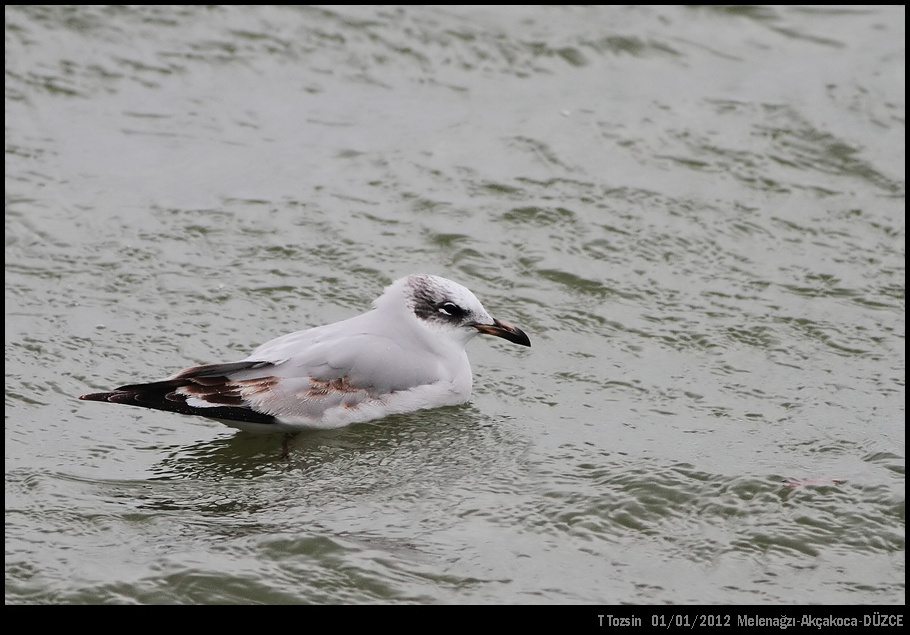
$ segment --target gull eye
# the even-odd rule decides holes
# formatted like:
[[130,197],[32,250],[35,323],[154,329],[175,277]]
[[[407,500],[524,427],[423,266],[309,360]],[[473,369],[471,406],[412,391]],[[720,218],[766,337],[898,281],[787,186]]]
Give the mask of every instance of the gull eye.
[[455,304],[451,302],[445,302],[440,305],[437,308],[438,311],[443,314],[451,317],[458,318],[462,317],[464,315],[464,311],[460,307]]

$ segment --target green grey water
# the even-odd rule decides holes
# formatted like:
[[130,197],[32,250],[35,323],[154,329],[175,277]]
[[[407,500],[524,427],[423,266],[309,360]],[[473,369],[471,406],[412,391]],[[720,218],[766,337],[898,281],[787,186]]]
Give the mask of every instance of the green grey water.
[[[904,7],[336,7],[7,7],[6,15],[6,603],[658,603],[903,604],[905,596],[904,480],[905,90]],[[162,377],[190,364],[238,359],[273,336],[359,314],[395,278],[418,270],[451,277],[472,289],[493,315],[520,325],[532,338],[531,350],[479,338],[468,347],[476,379],[471,403],[297,438],[283,460],[280,440],[245,436],[207,420],[75,400],[80,393]]]

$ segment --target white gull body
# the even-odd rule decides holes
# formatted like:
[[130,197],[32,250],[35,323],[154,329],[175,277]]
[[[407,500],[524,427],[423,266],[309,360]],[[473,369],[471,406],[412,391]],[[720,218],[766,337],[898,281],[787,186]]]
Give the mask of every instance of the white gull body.
[[461,404],[470,398],[473,378],[465,346],[478,333],[490,334],[530,347],[528,336],[516,326],[492,318],[470,290],[448,279],[425,274],[412,274],[393,283],[373,303],[373,310],[350,319],[285,335],[263,344],[244,360],[189,367],[162,381],[122,386],[111,392],[86,394],[79,399],[111,402],[209,417],[235,428],[257,433],[294,432],[310,429],[329,429],[420,409]]

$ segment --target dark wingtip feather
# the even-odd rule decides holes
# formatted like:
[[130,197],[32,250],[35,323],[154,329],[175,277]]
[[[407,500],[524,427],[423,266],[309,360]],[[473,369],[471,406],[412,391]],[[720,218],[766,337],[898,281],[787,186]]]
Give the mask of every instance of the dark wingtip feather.
[[[267,424],[279,423],[273,415],[254,410],[245,404],[237,386],[228,379],[230,374],[241,370],[266,368],[273,363],[247,360],[243,361],[192,367],[186,369],[168,379],[148,383],[123,385],[110,392],[92,393],[79,396],[80,400],[116,403],[215,419]],[[190,395],[215,405],[208,407],[196,407],[186,403]],[[267,389],[277,380],[266,377],[256,380],[261,383],[260,389]]]
[[109,397],[115,394],[111,392],[107,392],[103,393],[93,393],[81,395],[77,398],[80,400],[99,401],[108,401]]
[[196,415],[212,419],[240,421],[265,424],[274,424],[279,422],[274,416],[253,410],[246,406],[242,406],[239,402],[235,404],[236,400],[217,396],[214,402],[222,405],[202,408],[186,404],[187,395],[170,392],[169,388],[175,383],[180,384],[175,380],[121,387],[112,392],[92,393],[79,396],[80,400],[116,403],[172,412],[189,415]]

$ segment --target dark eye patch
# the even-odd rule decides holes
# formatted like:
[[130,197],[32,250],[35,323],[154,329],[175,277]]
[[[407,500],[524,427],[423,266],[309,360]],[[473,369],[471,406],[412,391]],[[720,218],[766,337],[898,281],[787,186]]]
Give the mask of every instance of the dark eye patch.
[[464,316],[465,312],[462,308],[451,302],[447,301],[437,305],[437,310],[444,315],[450,316],[453,318],[459,319]]

